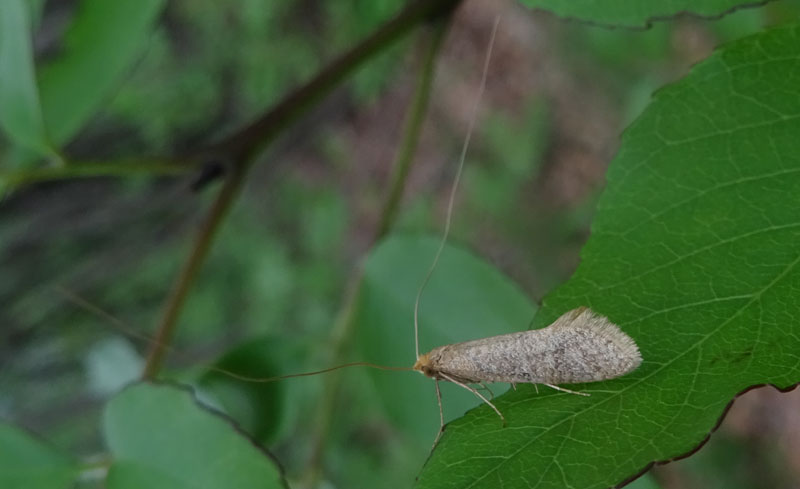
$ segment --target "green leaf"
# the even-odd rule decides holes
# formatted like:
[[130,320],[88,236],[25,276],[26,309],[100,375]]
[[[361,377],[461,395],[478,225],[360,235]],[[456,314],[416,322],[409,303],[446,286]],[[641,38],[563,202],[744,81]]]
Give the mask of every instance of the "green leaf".
[[569,387],[592,395],[584,397],[547,390],[537,395],[530,387],[505,395],[495,403],[509,422],[503,429],[490,409],[481,406],[448,426],[441,441],[421,473],[419,488],[467,487],[606,488],[634,476],[654,461],[671,459],[696,449],[714,428],[733,397],[752,386],[767,383],[786,389],[800,381],[800,301],[796,300],[800,281],[800,52],[800,26],[793,24],[732,43],[695,67],[685,79],[657,93],[651,105],[624,135],[621,150],[608,171],[608,186],[600,201],[591,237],[582,253],[582,263],[572,279],[548,298],[533,325],[541,328],[569,309],[586,305],[616,322],[637,341],[645,361],[638,370],[620,379]]
[[69,141],[97,110],[101,104],[111,93],[143,50],[150,35],[155,21],[164,4],[164,0],[84,0],[80,3],[76,17],[66,35],[64,51],[59,58],[42,68],[39,76],[44,119],[53,140],[59,145]]
[[232,377],[224,372],[232,372],[238,375],[254,378],[264,378],[282,375],[278,363],[287,349],[285,345],[276,346],[282,342],[275,338],[264,338],[244,343],[227,352],[214,364],[214,368],[223,370],[210,370],[204,374],[200,381],[204,391],[211,393],[221,403],[227,414],[237,421],[239,426],[258,440],[273,440],[282,426],[287,406],[285,404],[287,386],[282,382],[270,382],[264,383],[243,381]]
[[525,4],[530,7],[549,11],[561,17],[572,18],[599,24],[629,26],[645,26],[654,21],[661,20],[684,13],[688,13],[703,17],[718,17],[742,7],[753,7],[753,2],[738,0],[670,0],[658,2],[651,2],[639,0],[520,0]]
[[[513,283],[494,268],[463,249],[450,245],[445,249],[434,273],[422,296],[420,308],[420,343],[421,353],[444,344],[521,330],[535,313],[535,306]],[[413,309],[415,297],[439,245],[439,239],[430,237],[395,237],[385,241],[373,251],[366,262],[358,322],[361,356],[367,361],[381,365],[412,366],[415,359],[413,328]],[[396,425],[418,442],[421,448],[428,449],[439,429],[440,422],[433,381],[417,373],[371,371],[376,387]],[[443,405],[448,420],[481,402],[474,395],[454,385],[443,383]]]
[[0,423],[0,487],[7,489],[48,489],[67,488],[71,486],[78,476],[79,469],[71,458],[37,440],[27,433],[20,429],[8,424]]
[[112,489],[140,487],[167,488],[285,488],[281,472],[269,454],[236,430],[228,420],[198,404],[189,392],[174,386],[142,383],[129,387],[110,401],[104,413],[104,428],[106,439],[114,458],[107,480],[108,487]]
[[34,71],[33,62],[32,40],[30,13],[24,0],[3,0],[0,4],[0,124],[11,140],[42,155],[49,155],[53,153],[46,134]]

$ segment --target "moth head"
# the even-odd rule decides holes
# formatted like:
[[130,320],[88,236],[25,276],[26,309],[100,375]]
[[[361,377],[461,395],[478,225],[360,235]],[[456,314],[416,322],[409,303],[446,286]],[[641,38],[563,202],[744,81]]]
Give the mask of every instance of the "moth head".
[[434,373],[431,364],[430,357],[428,353],[418,356],[416,363],[413,365],[413,369],[429,377],[434,377]]

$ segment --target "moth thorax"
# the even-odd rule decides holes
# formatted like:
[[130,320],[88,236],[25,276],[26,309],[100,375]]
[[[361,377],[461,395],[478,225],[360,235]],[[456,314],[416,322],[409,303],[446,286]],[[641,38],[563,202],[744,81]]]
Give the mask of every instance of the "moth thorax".
[[434,373],[428,352],[427,354],[420,355],[414,365],[412,370],[416,370],[429,377],[434,377]]

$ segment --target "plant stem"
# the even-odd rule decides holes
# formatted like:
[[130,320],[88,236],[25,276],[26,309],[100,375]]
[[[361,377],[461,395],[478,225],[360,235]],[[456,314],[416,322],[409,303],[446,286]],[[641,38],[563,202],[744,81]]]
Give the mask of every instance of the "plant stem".
[[187,261],[184,265],[175,281],[164,306],[161,318],[156,331],[156,335],[149,351],[142,377],[146,379],[153,379],[159,371],[174,334],[178,318],[192,284],[207,255],[214,237],[240,189],[245,177],[245,167],[235,166],[227,178],[222,188],[205,219],[195,240],[194,245]]
[[44,181],[78,178],[88,178],[108,176],[127,176],[178,175],[187,173],[190,169],[184,162],[173,160],[161,160],[132,159],[123,161],[103,162],[70,162],[66,165],[40,167],[8,172],[0,174],[0,187],[4,186],[11,189],[21,185]]
[[258,156],[275,138],[278,134],[287,128],[311,107],[317,103],[348,75],[370,58],[388,46],[422,21],[435,19],[450,12],[459,4],[461,0],[416,0],[355,47],[323,68],[313,79],[288,95],[272,109],[252,123],[212,147],[209,151],[209,157],[219,157],[231,162],[226,181],[210,210],[196,238],[190,255],[173,284],[156,331],[155,340],[149,352],[143,375],[144,379],[152,379],[157,375],[172,339],[177,321],[192,284],[206,257],[218,229],[245,180],[248,168],[256,161]]
[[432,34],[429,44],[429,48],[426,52],[411,108],[405,122],[403,138],[393,164],[389,190],[377,228],[374,240],[376,242],[383,238],[388,232],[395,220],[399,203],[402,197],[405,184],[418,143],[424,119],[429,102],[437,55],[446,31],[446,27],[438,27]]
[[[404,134],[394,161],[389,193],[382,206],[379,222],[372,243],[376,243],[388,233],[394,223],[397,212],[397,207],[404,190],[422,128],[422,123],[428,107],[437,58],[450,18],[438,19],[424,38],[425,52],[412,104],[406,117]],[[360,263],[350,279],[331,334],[333,364],[341,363],[345,354],[357,314],[357,309],[362,290],[363,274],[363,267]],[[333,417],[336,397],[340,386],[342,372],[336,372],[326,377],[324,396],[320,404],[317,428],[314,438],[310,466],[306,483],[306,487],[315,487],[321,474],[322,456]]]

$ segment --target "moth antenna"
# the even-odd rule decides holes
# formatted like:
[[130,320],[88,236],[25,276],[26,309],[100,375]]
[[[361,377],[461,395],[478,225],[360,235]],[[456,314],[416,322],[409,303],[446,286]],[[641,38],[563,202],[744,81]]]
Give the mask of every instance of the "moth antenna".
[[[368,367],[382,370],[397,371],[412,371],[412,367],[399,367],[385,366],[364,362],[352,362],[320,370],[308,372],[269,377],[254,377],[241,374],[219,367],[212,365],[205,367],[210,371],[216,372],[244,382],[259,383],[267,383],[289,378],[309,376],[326,373],[340,369],[358,366]],[[65,298],[77,306],[113,324],[115,328],[123,334],[130,337],[153,344],[156,340],[145,334],[139,332],[118,318],[66,288],[61,286],[56,286],[56,290]],[[175,347],[164,345],[170,351],[175,351]]]
[[310,376],[326,373],[340,369],[358,366],[368,367],[381,370],[398,371],[412,371],[412,367],[401,367],[385,366],[374,364],[367,362],[353,362],[315,371],[292,374],[270,377],[252,377],[235,373],[218,367],[210,366],[209,370],[215,371],[229,376],[235,379],[247,382],[256,383],[267,383],[290,378]]
[[497,16],[494,22],[484,61],[482,76],[477,96],[474,103],[468,124],[466,136],[462,146],[456,173],[450,191],[446,214],[444,230],[440,243],[434,258],[417,292],[414,307],[414,330],[416,359],[420,357],[419,346],[419,330],[418,319],[421,296],[437,265],[449,235],[456,192],[460,182],[467,152],[478,113],[479,105],[485,89],[489,65],[501,16]]

